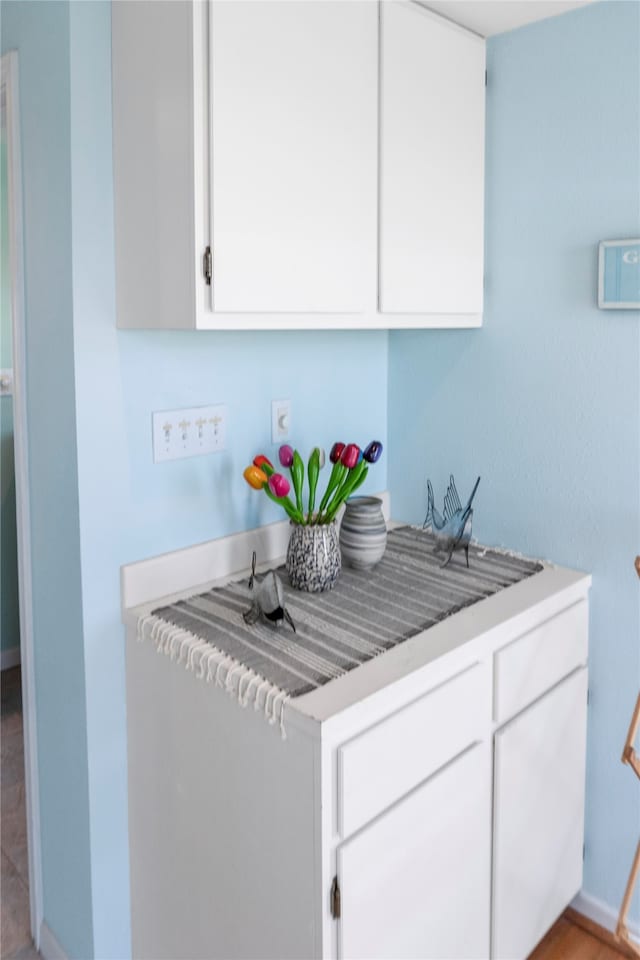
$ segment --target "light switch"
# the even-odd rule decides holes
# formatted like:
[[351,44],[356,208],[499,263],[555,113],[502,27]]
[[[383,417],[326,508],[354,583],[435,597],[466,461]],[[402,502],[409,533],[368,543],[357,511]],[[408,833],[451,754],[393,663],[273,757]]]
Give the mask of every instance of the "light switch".
[[291,426],[291,405],[290,400],[272,400],[272,444],[279,444],[289,437]]
[[171,411],[153,412],[153,458],[155,463],[218,452],[225,448],[226,434],[226,407],[222,405],[214,405]]

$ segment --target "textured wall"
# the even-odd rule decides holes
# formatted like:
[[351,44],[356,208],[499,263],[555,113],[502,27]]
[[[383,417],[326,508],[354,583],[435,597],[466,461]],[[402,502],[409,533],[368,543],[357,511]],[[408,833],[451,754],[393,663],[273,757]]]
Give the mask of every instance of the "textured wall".
[[483,476],[476,500],[475,533],[485,542],[501,544],[593,573],[591,620],[586,833],[585,891],[617,910],[637,839],[639,787],[619,759],[640,677],[640,587],[632,565],[640,546],[640,318],[637,311],[601,311],[596,308],[597,245],[600,240],[640,235],[639,4],[608,1],[491,39],[488,48],[486,263],[487,285],[484,329],[471,332],[391,333],[389,383],[390,481],[395,516],[421,522],[426,508],[426,476],[442,497],[450,470],[455,473],[461,496],[468,493],[477,473]]
[[69,18],[66,2],[1,2],[2,52],[18,49],[23,198],[26,335],[34,642],[44,906],[44,919],[71,957],[87,958],[92,955],[91,899],[86,724],[76,449],[71,267],[71,206],[69,84]]

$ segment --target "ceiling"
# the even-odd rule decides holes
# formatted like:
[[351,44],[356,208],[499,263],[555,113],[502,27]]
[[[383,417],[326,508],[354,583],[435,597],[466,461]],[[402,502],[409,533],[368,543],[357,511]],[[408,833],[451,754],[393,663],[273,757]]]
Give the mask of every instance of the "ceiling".
[[511,30],[524,25],[569,11],[584,6],[593,0],[575,0],[569,3],[562,0],[434,0],[422,0],[423,5],[485,37]]

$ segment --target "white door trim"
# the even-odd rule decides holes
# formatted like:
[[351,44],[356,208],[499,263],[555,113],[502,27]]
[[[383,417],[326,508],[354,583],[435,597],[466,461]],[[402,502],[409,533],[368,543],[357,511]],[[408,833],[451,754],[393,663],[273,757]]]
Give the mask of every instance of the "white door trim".
[[29,885],[31,933],[38,948],[43,917],[38,761],[33,632],[31,538],[29,493],[28,426],[26,387],[26,345],[24,293],[22,198],[22,179],[20,141],[20,119],[18,85],[18,52],[12,50],[1,57],[1,85],[5,100],[7,143],[9,241],[10,272],[12,280],[11,306],[12,310],[14,381],[14,451],[16,486],[17,539],[24,738],[26,814],[29,861]]

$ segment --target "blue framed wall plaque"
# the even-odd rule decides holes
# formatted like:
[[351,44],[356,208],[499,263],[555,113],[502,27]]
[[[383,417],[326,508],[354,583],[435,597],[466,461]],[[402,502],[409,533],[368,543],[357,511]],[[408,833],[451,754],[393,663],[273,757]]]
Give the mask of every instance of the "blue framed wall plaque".
[[603,309],[640,309],[640,239],[602,241],[599,245],[599,265],[598,306]]

